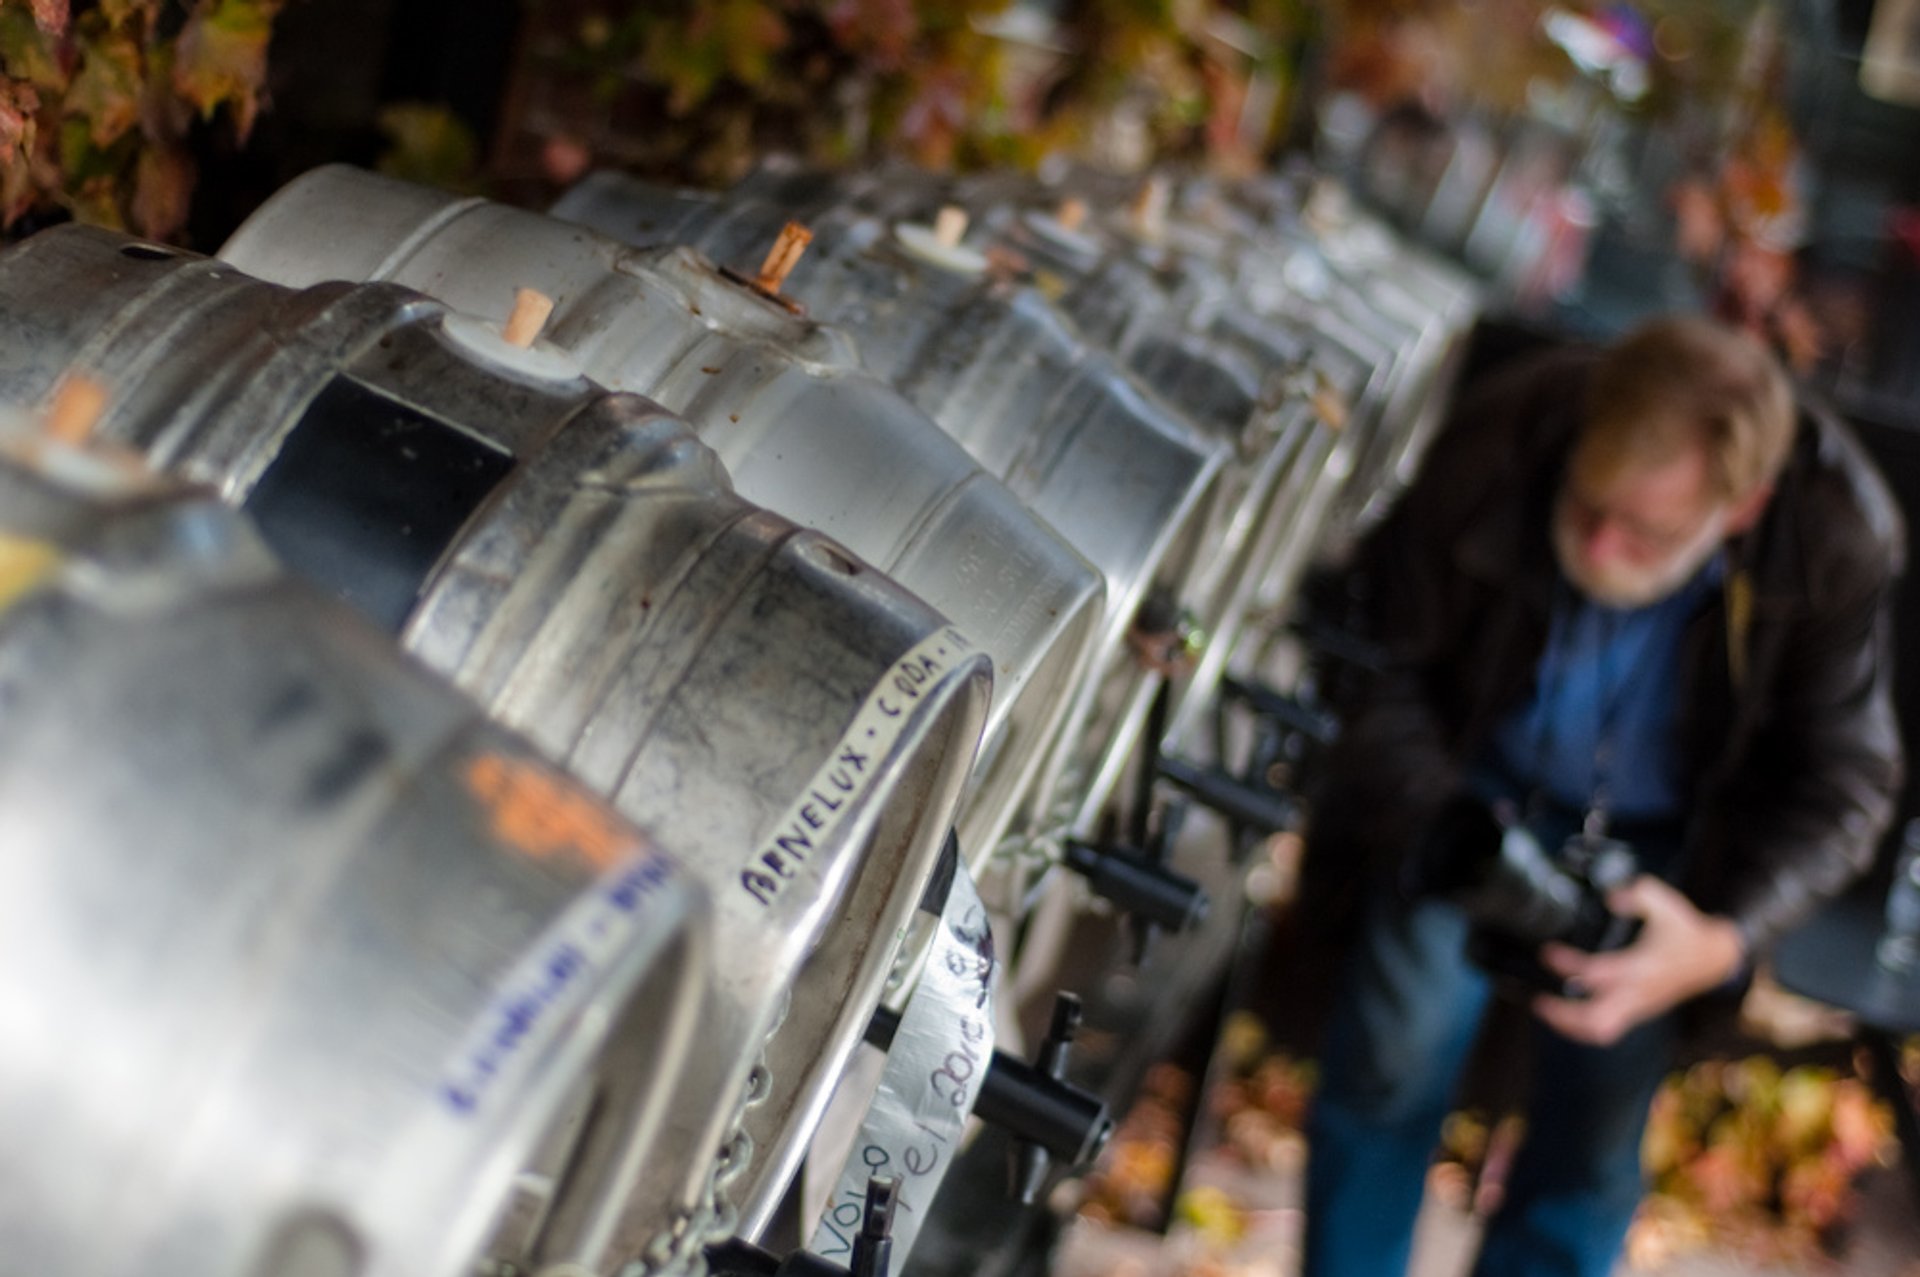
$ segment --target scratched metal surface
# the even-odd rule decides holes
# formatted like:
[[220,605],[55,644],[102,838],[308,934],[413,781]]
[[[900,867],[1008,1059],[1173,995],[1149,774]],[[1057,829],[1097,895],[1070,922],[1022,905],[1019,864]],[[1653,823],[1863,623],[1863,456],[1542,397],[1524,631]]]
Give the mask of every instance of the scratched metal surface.
[[[1161,377],[1184,370],[1186,377],[1155,382],[1202,414],[1233,402],[1220,381],[1210,396],[1197,368],[1230,366],[1225,353],[1237,350],[1245,365],[1267,370],[1304,365],[1339,392],[1349,419],[1326,472],[1342,488],[1325,513],[1327,538],[1344,543],[1355,523],[1377,516],[1409,478],[1438,420],[1445,385],[1480,303],[1480,290],[1462,274],[1352,214],[1307,216],[1302,183],[1284,193],[1253,183],[1219,184],[1189,178],[1159,225],[1145,225],[1114,198],[1087,201],[1103,210],[1078,231],[1068,232],[1049,211],[1076,186],[1073,178],[1046,188],[1001,178],[976,183],[1001,199],[997,226],[1071,280],[1062,304],[1092,322],[1104,322],[1135,363],[1157,357]],[[1278,605],[1298,567],[1285,556],[1252,573],[1253,599],[1241,612]]]
[[[0,547],[12,586],[0,611],[0,847],[0,997],[10,1046],[0,1057],[0,1225],[13,1269],[54,1277],[230,1277],[286,1271],[419,1277],[465,1277],[481,1261],[608,1266],[647,1225],[627,1208],[636,1160],[670,1156],[659,1119],[688,1053],[701,986],[710,975],[704,892],[651,842],[346,609],[283,574],[242,518],[198,493],[82,489],[12,460],[0,460]],[[52,555],[31,585],[13,571],[30,551]],[[561,1178],[564,1160],[591,1173]]]
[[1180,219],[1212,234],[1258,312],[1277,315],[1290,313],[1330,337],[1330,344],[1364,353],[1369,342],[1399,334],[1394,386],[1387,392],[1382,421],[1356,465],[1355,507],[1336,512],[1336,521],[1377,514],[1408,481],[1434,428],[1467,333],[1484,303],[1485,288],[1458,267],[1395,234],[1309,172],[1280,173],[1261,181],[1222,184],[1189,178],[1179,196]]
[[[1154,682],[1127,647],[1127,634],[1148,593],[1161,590],[1205,616],[1205,592],[1222,547],[1206,530],[1229,460],[1228,445],[1205,434],[1080,335],[1038,290],[917,250],[925,235],[872,218],[837,216],[829,211],[813,223],[814,241],[785,288],[815,315],[852,335],[868,368],[909,397],[1101,569],[1107,583],[1107,611],[1089,677],[1029,807],[1031,818],[1098,807],[1106,795],[1088,784],[1115,776],[1134,744]],[[785,205],[686,194],[606,171],[585,180],[555,206],[554,215],[639,244],[661,235],[696,246],[717,261],[738,266],[755,258],[789,216]]]
[[[427,300],[397,286],[331,284],[297,292],[249,280],[226,263],[142,249],[103,232],[63,227],[0,254],[0,397],[35,403],[76,362],[104,381],[112,397],[99,432],[245,500],[321,388],[344,380],[376,390],[513,456],[512,474],[459,531],[403,624],[405,645],[678,850],[716,896],[716,983],[702,1014],[697,1059],[667,1119],[677,1148],[716,1148],[762,1041],[798,982],[808,987],[768,1049],[775,1084],[762,1121],[808,1120],[861,1036],[959,801],[985,714],[988,661],[929,607],[836,544],[735,496],[715,456],[676,418],[637,396],[609,395],[580,378],[545,379],[486,362],[509,359]],[[662,1217],[703,1190],[707,1166],[688,1158],[651,1160],[637,1191]],[[892,692],[884,751],[847,738],[876,694]],[[864,756],[851,776],[845,750]]]
[[[928,367],[937,386],[953,366],[978,368],[1000,397],[982,396],[977,420],[1026,422],[1009,392],[1031,359],[1013,342],[982,358],[995,329],[944,272],[915,262],[877,209],[921,215],[949,199],[967,206],[985,237],[1022,251],[1039,286],[1019,293],[1056,314],[1040,291],[1059,297],[1067,328],[1087,344],[1110,346],[1129,375],[1233,451],[1197,536],[1208,552],[1182,576],[1183,593],[1211,637],[1190,677],[1181,681],[1170,734],[1189,738],[1208,719],[1214,683],[1228,669],[1250,615],[1284,606],[1377,428],[1384,433],[1400,328],[1378,335],[1303,296],[1247,304],[1249,270],[1273,292],[1286,278],[1261,255],[1285,247],[1270,236],[1256,252],[1251,234],[1232,239],[1200,224],[1162,244],[1145,243],[1101,218],[1079,233],[1059,223],[1029,181],[996,175],[966,180],[794,174],[764,170],[719,197],[667,191],[606,173],[590,179],[559,203],[554,212],[641,243],[656,235],[694,242],[721,260],[745,264],[786,216],[804,216],[816,231],[816,245],[788,282],[791,292],[859,337],[868,364],[941,416],[912,386]],[[1087,831],[1111,803],[1152,702],[1151,682],[1097,689],[1108,750],[1078,761],[1078,798],[1065,823]],[[1313,395],[1323,382],[1350,410],[1345,428],[1335,429],[1320,414]],[[939,316],[938,340],[923,339],[921,313]]]
[[840,540],[948,615],[993,656],[996,693],[972,791],[959,826],[969,857],[979,859],[999,840],[1063,724],[1099,633],[1104,587],[1098,571],[912,405],[863,371],[846,339],[727,279],[696,253],[676,248],[635,249],[548,217],[411,188],[370,173],[335,166],[308,174],[270,199],[221,251],[233,262],[286,282],[376,275],[420,288],[460,310],[496,321],[504,317],[516,286],[538,287],[557,302],[549,336],[606,385],[649,394],[687,418],[722,458],[743,494]]
[[[1244,672],[1256,644],[1239,643],[1242,627],[1263,611],[1283,609],[1311,553],[1365,509],[1378,510],[1404,480],[1431,430],[1448,355],[1478,306],[1471,291],[1399,253],[1347,242],[1345,230],[1278,220],[1220,228],[1177,203],[1161,235],[1141,236],[1115,213],[1072,233],[1049,216],[1065,189],[1037,193],[1031,182],[999,175],[963,182],[859,174],[837,179],[764,170],[706,207],[735,208],[754,198],[825,226],[856,221],[853,213],[926,218],[941,203],[958,202],[973,214],[975,248],[996,241],[1025,254],[1037,280],[1089,342],[1105,345],[1138,379],[1236,449],[1207,535],[1217,552],[1212,574],[1195,583],[1217,631],[1174,714],[1168,737],[1190,749],[1210,724],[1212,684],[1229,667]],[[1225,910],[1192,944],[1203,951],[1232,916]],[[1089,785],[1089,794],[1113,793],[1119,777],[1102,775]],[[792,285],[801,295],[814,295],[805,264]],[[1112,210],[1125,202],[1093,194],[1089,206]],[[1328,391],[1336,411],[1324,413],[1319,398]],[[675,233],[685,235],[692,219],[682,214]],[[881,338],[900,340],[897,326]]]
[[[1283,609],[1316,546],[1349,536],[1347,524],[1382,507],[1407,479],[1436,421],[1447,364],[1478,308],[1478,291],[1463,276],[1354,221],[1305,223],[1297,193],[1265,202],[1243,199],[1244,183],[1212,193],[1225,212],[1208,208],[1204,181],[1181,193],[1164,225],[1150,235],[1116,210],[1072,231],[1051,215],[1075,178],[1042,190],[1028,179],[998,173],[957,180],[869,173],[828,177],[766,167],[721,197],[669,193],[608,174],[587,180],[555,210],[611,230],[650,221],[685,239],[704,225],[702,245],[739,261],[786,214],[806,215],[827,239],[876,239],[856,210],[925,213],[948,200],[970,209],[981,235],[1020,250],[1084,337],[1110,345],[1138,379],[1236,448],[1205,533],[1212,559],[1185,583],[1213,637],[1177,703],[1169,734],[1189,738],[1210,713],[1210,689],[1230,664],[1248,618]],[[838,319],[851,310],[842,294],[933,292],[926,269],[887,286],[868,246],[861,275],[833,267],[851,255],[829,249],[825,264],[802,262],[791,287]],[[915,340],[896,303],[882,317],[849,323],[875,367],[912,366],[899,351]],[[1085,829],[1116,786],[1127,756],[1123,749],[1101,758],[1073,824]],[[1122,210],[1131,191],[1078,186],[1092,209]],[[1340,430],[1318,419],[1317,391],[1323,385],[1346,411]],[[1102,717],[1136,725],[1145,715],[1149,691],[1136,690],[1133,702]],[[950,325],[945,346],[963,360],[974,343],[965,325]]]
[[[1106,253],[1132,262],[1130,284],[1141,290],[1153,283],[1172,301],[1184,327],[1195,331],[1230,332],[1233,340],[1273,349],[1276,343],[1365,347],[1390,384],[1369,393],[1392,403],[1384,410],[1395,419],[1405,418],[1448,341],[1466,328],[1479,305],[1480,291],[1462,272],[1386,233],[1383,227],[1345,209],[1339,217],[1307,217],[1302,185],[1283,195],[1273,188],[1262,203],[1259,183],[1220,184],[1190,177],[1181,186],[1165,219],[1152,224],[1121,210],[1123,198],[1093,205],[1112,211],[1096,216],[1078,231],[1084,270]],[[978,184],[998,193],[1002,207],[1025,208],[1026,229],[1041,239],[1058,239],[1063,229],[1046,210],[1075,189],[1074,178],[1049,187],[1001,181]]]
[[[1313,418],[1303,386],[1320,369],[1314,348],[1290,333],[1249,319],[1224,302],[1206,271],[1179,272],[1138,245],[1067,229],[1047,213],[1012,204],[981,210],[982,234],[1025,255],[1042,275],[1057,279],[1061,306],[1084,330],[1100,333],[1136,377],[1232,448],[1235,463],[1226,468],[1202,534],[1212,551],[1186,592],[1210,641],[1193,676],[1180,681],[1177,715],[1202,714],[1295,518],[1294,494],[1304,480],[1314,485],[1343,483],[1354,441]],[[1110,756],[1088,792],[1106,793],[1118,773]],[[1129,722],[1144,716],[1146,701],[1138,698],[1128,712]],[[1309,444],[1302,432],[1328,435]]]
[[1216,548],[1212,575],[1200,584],[1202,621],[1216,640],[1232,646],[1242,584],[1259,573],[1246,562],[1248,547],[1266,543],[1255,532],[1266,521],[1285,462],[1289,414],[1298,409],[1297,377],[1314,360],[1311,343],[1245,315],[1218,270],[1092,229],[1070,230],[1027,200],[1001,203],[1012,184],[1002,181],[956,187],[950,194],[973,203],[979,240],[1019,252],[1057,297],[1061,309],[1090,341],[1105,345],[1140,381],[1236,451],[1237,464],[1228,467],[1206,540]]

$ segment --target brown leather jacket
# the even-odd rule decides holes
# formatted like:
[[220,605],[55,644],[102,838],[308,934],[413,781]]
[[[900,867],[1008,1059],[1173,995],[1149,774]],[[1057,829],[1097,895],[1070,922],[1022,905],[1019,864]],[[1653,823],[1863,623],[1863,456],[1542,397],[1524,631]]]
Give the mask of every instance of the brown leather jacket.
[[[1683,639],[1679,754],[1687,770],[1689,873],[1681,885],[1700,907],[1733,917],[1755,953],[1866,869],[1893,814],[1902,761],[1891,701],[1889,590],[1902,562],[1904,534],[1894,502],[1860,446],[1838,422],[1808,408],[1773,497],[1757,527],[1729,543],[1726,581]],[[1308,883],[1336,890],[1386,882],[1507,711],[1528,694],[1548,633],[1550,600],[1557,573],[1549,536],[1550,511],[1580,414],[1594,351],[1562,349],[1493,375],[1464,397],[1407,494],[1359,548],[1348,583],[1364,628],[1389,657],[1340,707],[1345,723],[1314,801]]]

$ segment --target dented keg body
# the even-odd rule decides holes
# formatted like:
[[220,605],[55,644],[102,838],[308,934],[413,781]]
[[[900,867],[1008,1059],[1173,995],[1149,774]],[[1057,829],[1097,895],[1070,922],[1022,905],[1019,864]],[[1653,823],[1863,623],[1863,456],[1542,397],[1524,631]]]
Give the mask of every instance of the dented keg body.
[[[1149,680],[1127,643],[1145,602],[1183,602],[1210,549],[1202,533],[1228,451],[1137,386],[1105,353],[1087,346],[1039,292],[997,277],[977,253],[941,244],[927,225],[830,214],[812,225],[814,243],[785,286],[813,314],[853,336],[866,366],[917,404],[1099,568],[1107,581],[1107,613],[1093,668],[1035,807],[1040,816],[1092,797],[1074,792],[1108,770],[1100,756],[1128,752],[1140,715],[1127,712]],[[657,226],[722,263],[742,266],[771,239],[787,216],[782,205],[690,195],[609,172],[586,179],[555,206],[553,215],[642,245]]]
[[[1092,219],[1073,229],[1042,205],[1058,199],[1058,191],[1029,188],[1022,198],[1017,190],[990,213],[997,231],[1007,242],[1023,247],[1069,281],[1067,307],[1085,327],[1102,332],[1135,363],[1158,358],[1164,377],[1171,354],[1157,349],[1189,343],[1188,363],[1200,359],[1254,370],[1239,377],[1252,401],[1272,400],[1262,381],[1274,371],[1310,365],[1332,381],[1343,360],[1336,351],[1333,370],[1325,367],[1325,347],[1357,348],[1352,329],[1383,328],[1382,312],[1322,265],[1308,287],[1299,276],[1297,258],[1319,247],[1310,241],[1282,244],[1267,236],[1253,241],[1226,228],[1206,223],[1179,207],[1149,215],[1139,208]],[[1369,387],[1356,387],[1349,414],[1362,429],[1371,420],[1381,384],[1404,362],[1407,333],[1395,327],[1358,342],[1373,373]],[[1258,417],[1226,415],[1233,398],[1217,389],[1208,397],[1204,382],[1180,389],[1191,409],[1226,428]]]
[[[757,169],[727,195],[733,201],[750,195],[817,218],[848,209],[924,218],[945,202],[964,206],[1004,244],[1033,258],[1062,294],[1061,305],[1089,339],[1118,351],[1137,369],[1149,360],[1174,401],[1203,419],[1248,420],[1235,406],[1260,398],[1261,366],[1294,361],[1297,342],[1261,320],[1286,320],[1316,349],[1326,340],[1364,350],[1374,374],[1353,405],[1359,453],[1378,451],[1366,427],[1378,415],[1387,419],[1387,438],[1405,437],[1397,428],[1439,398],[1431,392],[1444,381],[1427,375],[1441,351],[1452,347],[1478,307],[1478,291],[1465,274],[1349,211],[1337,225],[1307,225],[1297,208],[1281,213],[1279,201],[1300,201],[1313,186],[1301,180],[1232,184],[1213,204],[1223,207],[1235,199],[1260,208],[1260,219],[1200,217],[1170,176],[1147,182],[1081,170],[1049,186],[1006,172],[954,179],[906,170],[822,175],[773,163]],[[1342,281],[1333,297],[1323,281],[1303,291],[1289,258],[1303,250],[1335,261]],[[1071,228],[1057,216],[1077,193],[1083,207],[1110,210]],[[1448,341],[1436,342],[1435,321],[1448,332]],[[1156,185],[1164,189],[1160,200],[1142,198]],[[1372,334],[1355,342],[1354,329]]]
[[1209,636],[1208,651],[1184,688],[1182,720],[1202,710],[1275,559],[1301,530],[1300,503],[1343,481],[1351,446],[1314,391],[1321,374],[1313,346],[1286,330],[1260,324],[1160,267],[1140,246],[1067,227],[1051,214],[1015,206],[987,211],[996,236],[1028,257],[1038,272],[1059,279],[1063,308],[1088,332],[1101,334],[1136,376],[1235,449],[1236,464],[1228,468],[1209,522],[1210,560],[1193,584],[1191,597]]
[[[1076,230],[1042,207],[1031,180],[995,176],[952,184],[947,193],[966,204],[984,241],[1016,256],[1080,331],[1111,349],[1132,375],[1232,449],[1202,534],[1209,553],[1187,580],[1185,593],[1207,637],[1193,670],[1177,684],[1170,735],[1192,738],[1252,614],[1278,590],[1285,594],[1320,540],[1321,526],[1348,477],[1362,437],[1347,406],[1373,368],[1353,361],[1318,331],[1264,318],[1246,308],[1224,264],[1199,255],[1225,248],[1226,238],[1200,236],[1180,247],[1116,230],[1107,217]],[[1109,754],[1086,788],[1094,798],[1113,792],[1126,767],[1124,754]],[[1138,698],[1130,708],[1130,722],[1144,718],[1149,703]],[[1084,829],[1099,813],[1090,803],[1074,822]]]
[[[1167,286],[1185,310],[1185,326],[1274,351],[1295,340],[1311,351],[1299,392],[1344,423],[1339,441],[1321,437],[1292,468],[1263,541],[1270,550],[1248,556],[1260,565],[1248,609],[1269,610],[1286,605],[1314,547],[1344,545],[1404,487],[1438,421],[1479,297],[1467,277],[1360,218],[1305,215],[1306,193],[1325,189],[1306,178],[1225,185],[1190,177],[1181,182],[1157,235],[1158,262],[1181,282]],[[1110,216],[1098,224],[1110,245],[1127,244],[1128,219]],[[1176,736],[1192,725],[1188,714],[1175,719]]]
[[307,174],[271,198],[222,250],[234,263],[288,283],[377,276],[419,288],[461,311],[495,319],[504,316],[517,286],[539,288],[557,303],[547,335],[605,385],[650,395],[687,418],[722,458],[743,494],[806,525],[826,531],[945,613],[994,659],[995,695],[974,781],[959,827],[964,851],[976,863],[989,852],[1033,785],[1040,763],[1065,721],[1099,633],[1104,588],[1098,572],[912,404],[862,370],[848,340],[684,248],[636,249],[553,218],[410,186],[357,170],[333,166]]
[[490,328],[398,286],[333,284],[297,291],[262,283],[221,262],[179,255],[88,228],[56,228],[0,254],[0,396],[42,403],[68,367],[87,369],[112,395],[98,432],[243,503],[281,555],[398,632],[405,646],[677,849],[716,900],[716,989],[701,1013],[695,1067],[668,1115],[668,1135],[688,1156],[649,1163],[638,1192],[661,1211],[660,1229],[711,1204],[708,1152],[727,1142],[764,1045],[762,1127],[812,1121],[877,1004],[965,783],[987,700],[987,658],[927,606],[835,543],[737,497],[715,457],[680,421],[646,399],[599,390],[553,348],[515,349]]
[[79,456],[47,456],[36,466],[0,459],[0,847],[0,998],[9,1046],[0,1060],[0,1221],[12,1269],[48,1277],[458,1277],[493,1266],[611,1273],[645,1235],[629,1196],[643,1162],[679,1154],[659,1138],[711,967],[704,892],[654,844],[346,608],[286,574],[235,511]]
[[[826,222],[877,210],[927,217],[945,201],[958,200],[984,229],[968,240],[1013,252],[1089,343],[1108,349],[1139,380],[1235,451],[1239,463],[1225,468],[1205,524],[1206,559],[1186,583],[1209,643],[1192,677],[1179,684],[1181,728],[1202,712],[1248,617],[1269,586],[1292,578],[1318,539],[1319,524],[1350,472],[1365,429],[1348,432],[1344,388],[1354,376],[1339,354],[1325,355],[1319,335],[1248,314],[1224,265],[1194,254],[1227,242],[1216,235],[1186,254],[1096,221],[1083,230],[1070,227],[1048,210],[1054,198],[1028,179],[998,175],[956,182],[930,175],[889,176],[885,183],[855,175],[828,180],[763,168],[719,202],[732,207],[748,202],[744,194],[811,207]],[[1109,791],[1125,758],[1108,757],[1087,788],[1096,795]],[[1137,722],[1146,705],[1136,699],[1129,717]]]
[[[1345,322],[1367,330],[1373,313],[1392,317],[1418,335],[1409,341],[1405,332],[1377,334],[1409,368],[1399,407],[1386,414],[1416,455],[1441,404],[1462,343],[1482,304],[1482,288],[1463,270],[1388,230],[1378,219],[1357,211],[1338,186],[1306,173],[1289,173],[1261,182],[1245,182],[1209,189],[1197,184],[1183,195],[1193,212],[1223,229],[1237,243],[1235,277],[1243,282],[1256,311],[1308,301],[1317,317],[1327,313],[1325,275],[1330,271],[1348,284],[1337,304]],[[1381,473],[1388,484],[1405,481],[1398,459]],[[1362,475],[1377,468],[1363,465]]]

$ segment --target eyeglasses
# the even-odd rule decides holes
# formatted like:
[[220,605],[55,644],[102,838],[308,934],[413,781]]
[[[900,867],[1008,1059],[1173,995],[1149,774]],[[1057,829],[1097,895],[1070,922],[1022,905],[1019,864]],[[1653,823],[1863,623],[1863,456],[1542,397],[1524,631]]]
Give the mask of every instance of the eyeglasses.
[[1582,542],[1588,542],[1604,529],[1612,531],[1624,556],[1637,564],[1656,564],[1696,541],[1705,533],[1718,511],[1718,507],[1712,507],[1701,517],[1682,523],[1650,521],[1633,513],[1610,507],[1602,501],[1580,491],[1574,483],[1568,483],[1560,496],[1563,510]]

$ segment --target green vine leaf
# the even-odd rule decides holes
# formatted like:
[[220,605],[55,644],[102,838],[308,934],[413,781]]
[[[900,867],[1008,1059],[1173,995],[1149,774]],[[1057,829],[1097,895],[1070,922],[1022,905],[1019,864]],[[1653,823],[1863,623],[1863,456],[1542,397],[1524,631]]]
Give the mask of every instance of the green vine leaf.
[[378,160],[378,171],[406,180],[446,189],[473,190],[481,151],[472,131],[446,106],[421,103],[398,103],[383,109],[377,118],[380,129],[391,144]]
[[62,69],[57,46],[26,11],[0,3],[0,66],[6,79],[26,82],[39,89],[55,92],[63,91],[68,79]]

